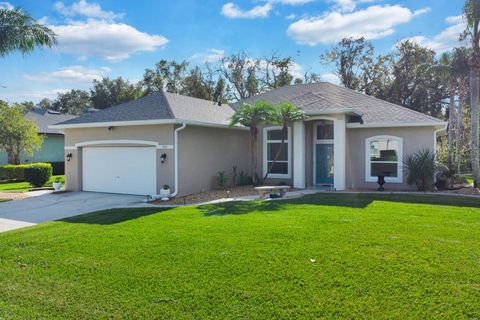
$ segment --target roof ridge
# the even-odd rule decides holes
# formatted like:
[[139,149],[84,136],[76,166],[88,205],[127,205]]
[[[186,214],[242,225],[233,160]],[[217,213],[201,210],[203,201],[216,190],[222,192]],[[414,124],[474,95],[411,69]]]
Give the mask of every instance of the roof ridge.
[[176,117],[170,105],[170,103],[167,98],[165,92],[162,90],[158,92],[160,93],[162,98],[165,102],[166,104],[167,110],[171,117],[176,118]]
[[374,96],[368,95],[364,93],[359,92],[355,90],[351,89],[327,82],[324,82],[335,87],[337,87],[341,89],[355,94],[365,96],[393,106],[398,109],[399,108],[400,108],[407,111],[411,113],[418,114],[431,119],[433,120],[440,121],[441,123],[442,120],[415,110],[406,107],[390,102],[386,100],[380,99]]

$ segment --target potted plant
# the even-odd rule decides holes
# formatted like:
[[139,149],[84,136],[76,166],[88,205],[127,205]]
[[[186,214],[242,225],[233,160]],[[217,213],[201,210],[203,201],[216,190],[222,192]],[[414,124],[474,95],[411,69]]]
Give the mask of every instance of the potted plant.
[[171,192],[170,191],[170,186],[166,184],[165,184],[160,191],[160,196],[161,194],[162,199],[165,198],[169,198]]
[[62,177],[56,177],[54,180],[54,182],[52,184],[55,191],[60,191],[61,187],[63,183],[62,179],[60,178]]

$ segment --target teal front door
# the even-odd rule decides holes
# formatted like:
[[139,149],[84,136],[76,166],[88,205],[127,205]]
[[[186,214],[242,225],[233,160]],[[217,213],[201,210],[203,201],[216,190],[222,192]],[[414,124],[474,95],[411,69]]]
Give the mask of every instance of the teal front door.
[[334,184],[334,148],[333,144],[316,144],[316,159],[315,163],[316,169],[316,184]]

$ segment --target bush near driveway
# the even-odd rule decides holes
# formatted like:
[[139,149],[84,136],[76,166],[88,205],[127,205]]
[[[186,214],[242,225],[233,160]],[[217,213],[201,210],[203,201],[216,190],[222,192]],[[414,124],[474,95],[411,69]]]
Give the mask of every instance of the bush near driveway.
[[24,181],[25,177],[25,168],[26,168],[32,164],[23,164],[21,165],[8,165],[0,166],[0,180],[13,181]]
[[33,187],[41,187],[45,185],[49,181],[52,176],[52,168],[51,164],[47,163],[36,163],[25,168],[25,181],[30,183]]

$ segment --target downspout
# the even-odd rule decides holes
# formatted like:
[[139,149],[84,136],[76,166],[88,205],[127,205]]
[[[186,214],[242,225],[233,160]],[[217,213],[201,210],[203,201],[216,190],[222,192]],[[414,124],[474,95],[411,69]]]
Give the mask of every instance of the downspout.
[[174,197],[178,194],[179,190],[178,177],[178,169],[179,165],[178,164],[179,160],[178,151],[178,132],[186,128],[186,123],[183,123],[179,128],[175,129],[174,134],[174,149],[175,175],[174,180],[175,188],[175,192],[170,195],[170,197]]

